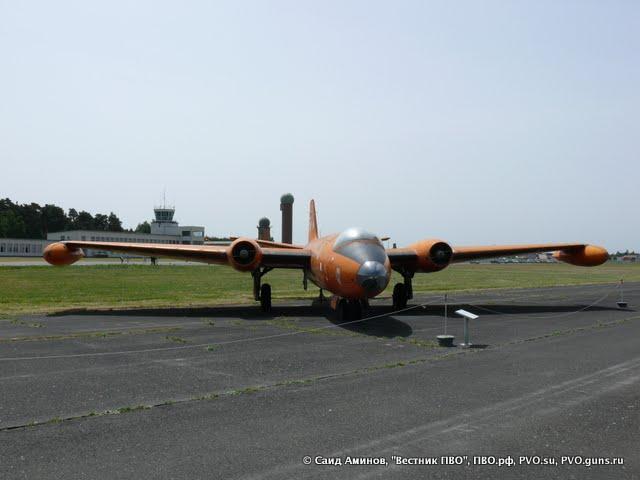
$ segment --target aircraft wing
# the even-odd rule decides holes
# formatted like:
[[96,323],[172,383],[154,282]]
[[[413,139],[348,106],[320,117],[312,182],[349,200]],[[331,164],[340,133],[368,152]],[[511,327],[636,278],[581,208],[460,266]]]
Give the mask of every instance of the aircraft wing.
[[[54,265],[67,265],[75,262],[84,256],[82,249],[88,249],[114,252],[151,257],[161,257],[212,264],[230,265],[240,270],[248,270],[252,267],[304,268],[308,266],[310,258],[310,252],[303,249],[265,248],[259,247],[259,259],[254,263],[239,263],[233,260],[232,246],[205,245],[155,244],[112,242],[72,241],[64,241],[49,245],[45,250],[44,255],[45,260]],[[253,254],[257,257],[255,250]]]
[[511,256],[522,254],[553,252],[563,252],[568,253],[577,252],[586,248],[587,244],[555,243],[553,244],[535,244],[513,245],[491,246],[469,246],[453,247],[452,263],[462,262],[472,260]]
[[386,250],[393,269],[399,270],[428,272],[441,270],[451,263],[457,263],[467,261],[533,253],[552,252],[555,259],[563,262],[581,266],[597,266],[607,261],[609,257],[607,251],[601,247],[580,243],[561,243],[510,245],[486,246],[467,246],[451,247],[447,243],[437,240],[423,240],[407,247]]

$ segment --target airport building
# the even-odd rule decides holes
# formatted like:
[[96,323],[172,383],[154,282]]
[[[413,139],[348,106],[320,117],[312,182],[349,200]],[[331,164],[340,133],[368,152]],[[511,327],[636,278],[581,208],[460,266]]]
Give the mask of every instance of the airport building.
[[[154,208],[155,219],[151,222],[151,233],[122,232],[106,231],[76,230],[50,233],[46,238],[50,241],[64,241],[68,240],[87,241],[138,243],[175,244],[200,245],[204,244],[205,229],[201,226],[181,226],[174,219],[175,208],[163,206]],[[85,249],[85,256],[110,256],[117,257],[123,254],[90,249]]]
[[52,241],[39,239],[24,239],[0,238],[0,257],[38,257],[42,256],[44,249],[48,244],[53,243]]
[[[41,257],[47,245],[59,241],[83,241],[166,244],[209,245],[229,245],[229,240],[205,241],[205,228],[201,226],[183,226],[174,220],[175,207],[160,206],[154,208],[154,218],[150,224],[150,233],[120,232],[97,230],[77,230],[53,232],[48,234],[46,240],[38,239],[24,239],[0,238],[0,257]],[[282,195],[280,208],[282,212],[282,241],[289,244],[292,240],[293,210],[294,196],[288,193]],[[264,217],[258,221],[258,239],[274,241],[271,235],[271,223],[268,218]],[[118,257],[122,254],[91,249],[84,249],[86,257],[103,256]]]
[[[137,243],[177,244],[200,245],[204,244],[205,230],[203,226],[181,226],[174,218],[175,208],[163,206],[154,208],[155,217],[151,224],[151,233],[119,232],[110,231],[78,230],[56,232],[48,233],[47,240],[37,239],[24,239],[0,238],[0,257],[41,257],[47,245],[59,241],[73,240],[80,241],[91,241]],[[85,249],[85,256],[120,256],[123,254],[90,249]]]

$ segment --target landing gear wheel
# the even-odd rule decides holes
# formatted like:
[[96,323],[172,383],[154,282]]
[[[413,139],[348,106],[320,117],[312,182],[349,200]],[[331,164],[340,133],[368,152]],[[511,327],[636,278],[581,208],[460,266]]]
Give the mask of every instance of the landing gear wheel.
[[362,306],[359,300],[352,300],[348,302],[348,321],[354,321],[362,319]]
[[348,317],[349,313],[349,308],[348,302],[344,299],[340,299],[337,304],[336,309],[336,318],[338,323],[342,323],[346,321]]
[[393,309],[403,309],[407,307],[408,294],[406,286],[404,283],[397,283],[394,287],[392,296],[393,302]]
[[271,285],[266,283],[261,286],[260,291],[260,302],[261,308],[263,312],[270,312],[272,304],[271,297]]

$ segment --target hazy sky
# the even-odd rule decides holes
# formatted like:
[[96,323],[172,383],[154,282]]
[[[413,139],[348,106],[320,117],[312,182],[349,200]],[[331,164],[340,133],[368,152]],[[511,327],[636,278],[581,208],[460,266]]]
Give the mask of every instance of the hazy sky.
[[0,0],[0,196],[22,202],[52,203],[97,212],[115,211],[128,227],[151,217],[153,205],[161,202],[163,187],[180,223],[205,225],[209,235],[256,235],[257,220],[264,215],[271,217],[275,238],[280,239],[279,195],[290,190],[295,196],[294,241],[305,241],[309,199],[317,199],[321,234],[359,225],[403,244],[425,237],[439,237],[458,245],[556,241],[588,241],[613,249],[640,248],[639,204],[640,200],[640,1],[442,1],[189,2],[133,1],[86,2]]

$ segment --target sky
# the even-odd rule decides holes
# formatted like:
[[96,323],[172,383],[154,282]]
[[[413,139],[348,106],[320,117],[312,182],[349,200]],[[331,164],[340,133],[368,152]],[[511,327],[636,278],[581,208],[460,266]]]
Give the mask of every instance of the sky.
[[255,235],[259,217],[271,218],[274,238],[280,239],[279,195],[294,193],[294,242],[306,242],[309,199],[316,198],[321,235],[358,225],[403,245],[424,238],[438,237],[456,245],[575,241],[599,244],[611,250],[640,249],[639,205],[640,201],[640,2],[632,1],[281,1],[125,1],[93,2],[0,0],[0,197],[104,213],[115,212],[128,228],[151,218],[153,205],[161,203],[164,190],[180,224],[205,226],[208,235]]

